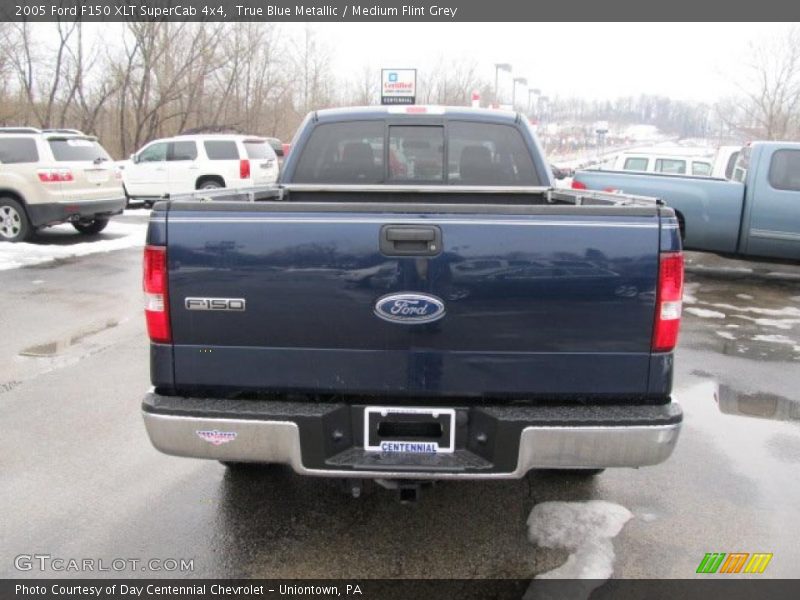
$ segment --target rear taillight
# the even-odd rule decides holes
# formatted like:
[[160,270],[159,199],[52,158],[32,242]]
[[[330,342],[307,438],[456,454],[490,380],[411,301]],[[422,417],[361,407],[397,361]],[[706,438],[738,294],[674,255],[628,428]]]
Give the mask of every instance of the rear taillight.
[[574,179],[573,178],[571,185],[572,189],[585,190],[587,189],[587,186],[583,183]]
[[166,248],[157,246],[146,246],[144,252],[143,275],[143,285],[145,296],[145,313],[148,333],[152,342],[171,342],[171,333],[169,320],[167,278],[167,265]]
[[250,177],[250,161],[247,159],[240,159],[240,178],[245,179]]
[[44,183],[67,182],[73,181],[73,173],[68,169],[41,169],[37,171],[39,180]]
[[684,258],[681,252],[675,253],[661,253],[660,258],[658,285],[656,299],[656,312],[652,346],[653,351],[664,352],[673,350],[677,342],[682,306],[682,293],[684,270]]

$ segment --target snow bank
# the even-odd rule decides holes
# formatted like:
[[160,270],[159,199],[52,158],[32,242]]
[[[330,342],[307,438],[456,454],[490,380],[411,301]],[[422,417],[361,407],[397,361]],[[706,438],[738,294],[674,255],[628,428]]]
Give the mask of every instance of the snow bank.
[[562,566],[536,576],[545,579],[585,579],[604,580],[610,578],[613,573],[613,564],[615,556],[612,540],[620,532],[627,521],[633,517],[632,513],[624,507],[613,503],[597,500],[583,502],[544,502],[536,505],[531,512],[527,521],[529,538],[532,543],[545,548],[564,548],[571,552],[568,559]]
[[0,243],[0,271],[44,263],[56,260],[143,246],[145,242],[147,224],[134,224],[111,221],[104,231],[97,236],[90,238],[78,234],[71,225],[67,224],[45,229],[37,240],[26,243]]

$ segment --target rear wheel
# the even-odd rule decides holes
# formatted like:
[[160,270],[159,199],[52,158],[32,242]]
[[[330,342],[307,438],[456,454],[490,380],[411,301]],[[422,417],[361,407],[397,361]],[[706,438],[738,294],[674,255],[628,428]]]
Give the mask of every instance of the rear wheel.
[[72,223],[73,227],[80,233],[86,235],[96,235],[105,229],[108,224],[109,220],[108,218],[93,218],[95,219],[77,221]]
[[223,183],[219,180],[214,178],[215,179],[201,179],[197,186],[197,189],[202,190],[206,190],[219,189],[224,187]]
[[0,240],[14,242],[23,242],[31,235],[33,231],[24,208],[18,201],[8,197],[0,197]]

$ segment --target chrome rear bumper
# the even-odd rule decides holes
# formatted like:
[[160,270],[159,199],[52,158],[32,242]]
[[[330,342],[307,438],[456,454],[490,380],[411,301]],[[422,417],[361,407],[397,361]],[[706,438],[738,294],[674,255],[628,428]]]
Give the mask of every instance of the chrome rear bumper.
[[441,479],[519,479],[532,469],[554,469],[620,467],[638,467],[658,464],[670,457],[678,438],[681,422],[650,425],[599,425],[563,426],[533,425],[522,428],[518,440],[506,440],[502,443],[518,445],[516,466],[512,468],[452,469],[427,462],[415,471],[413,462],[398,469],[343,468],[330,461],[321,466],[309,467],[304,461],[299,425],[291,420],[268,420],[162,414],[144,409],[143,414],[148,434],[153,445],[159,450],[169,455],[231,461],[289,464],[298,474],[329,477]]

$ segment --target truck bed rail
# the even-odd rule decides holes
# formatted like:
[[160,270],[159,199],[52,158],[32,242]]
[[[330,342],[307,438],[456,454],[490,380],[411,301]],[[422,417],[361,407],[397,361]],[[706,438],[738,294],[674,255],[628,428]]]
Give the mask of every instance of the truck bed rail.
[[[353,196],[358,194],[383,195],[431,194],[437,196],[459,196],[463,199],[459,202],[438,201],[444,204],[481,204],[480,200],[465,202],[463,197],[474,195],[479,197],[488,195],[514,197],[514,204],[546,205],[551,204],[582,206],[661,206],[664,202],[653,197],[597,191],[555,189],[545,186],[492,186],[392,185],[282,184],[240,189],[199,190],[190,193],[167,196],[164,200],[206,202],[251,202],[292,201],[291,194],[300,195],[307,201],[307,194],[323,193],[328,195],[323,202],[342,202],[344,195],[351,202],[355,202]],[[495,202],[502,205],[506,202]]]

